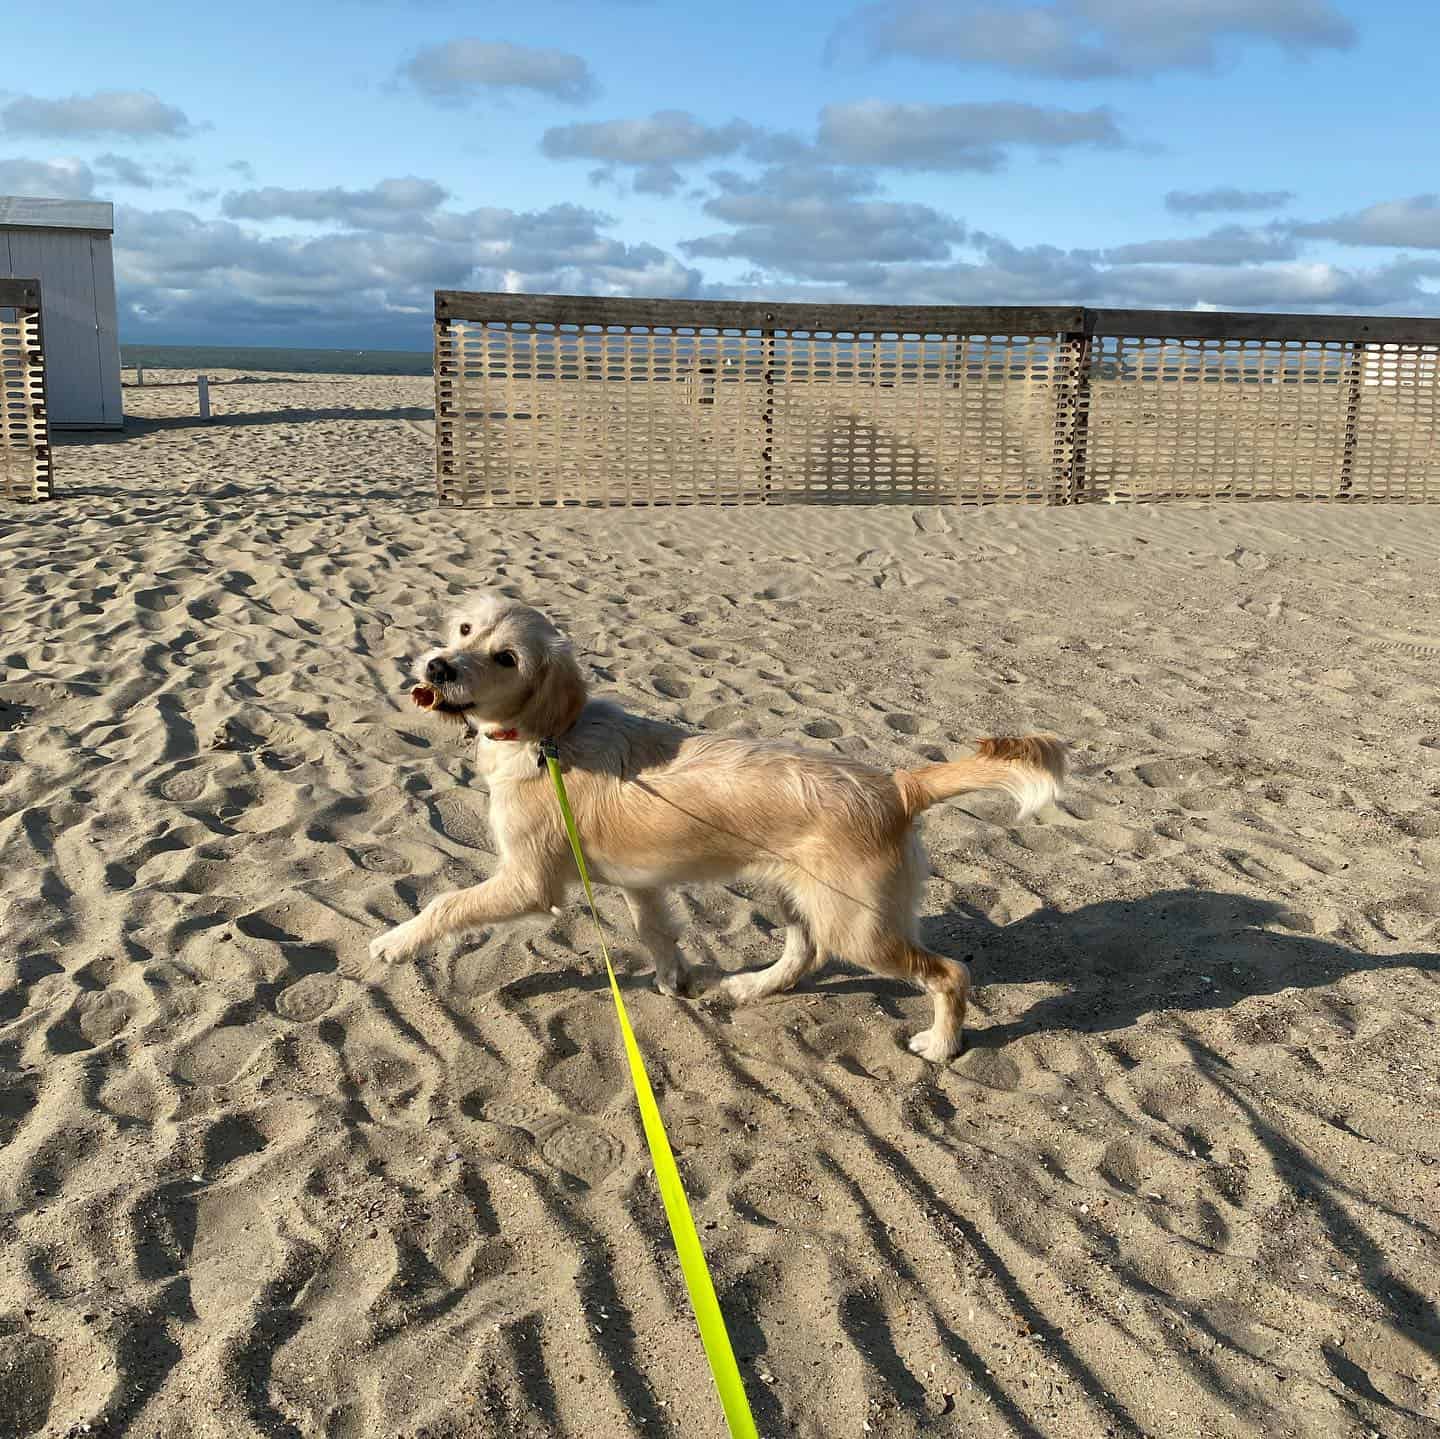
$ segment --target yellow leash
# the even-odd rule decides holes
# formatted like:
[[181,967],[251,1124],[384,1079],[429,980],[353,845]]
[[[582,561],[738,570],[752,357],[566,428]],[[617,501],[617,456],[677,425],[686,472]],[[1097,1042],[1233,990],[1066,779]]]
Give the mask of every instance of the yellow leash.
[[554,740],[544,740],[541,749],[556,795],[604,960],[629,1063],[631,1077],[663,1204],[703,1345],[732,1439],[759,1439],[729,1337],[673,1154],[607,949],[578,832],[564,784]]

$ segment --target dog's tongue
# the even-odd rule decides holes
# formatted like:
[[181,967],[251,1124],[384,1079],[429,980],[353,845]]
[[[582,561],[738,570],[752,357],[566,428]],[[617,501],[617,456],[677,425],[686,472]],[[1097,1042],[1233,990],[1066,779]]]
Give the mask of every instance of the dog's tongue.
[[440,699],[438,694],[430,685],[417,684],[410,691],[411,700],[417,707],[427,710],[434,708]]

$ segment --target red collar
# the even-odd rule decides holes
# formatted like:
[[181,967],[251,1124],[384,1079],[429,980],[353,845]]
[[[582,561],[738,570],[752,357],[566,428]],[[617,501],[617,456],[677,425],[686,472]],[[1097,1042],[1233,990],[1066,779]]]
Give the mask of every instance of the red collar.
[[484,737],[488,740],[498,742],[515,741],[520,738],[519,731],[514,729],[506,730],[490,730],[484,732]]

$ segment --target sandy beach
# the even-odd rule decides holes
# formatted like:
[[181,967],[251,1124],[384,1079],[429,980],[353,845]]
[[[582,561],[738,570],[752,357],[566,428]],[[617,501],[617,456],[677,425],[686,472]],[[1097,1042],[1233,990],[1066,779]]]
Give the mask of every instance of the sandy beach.
[[[512,587],[567,628],[598,688],[643,711],[698,726],[784,737],[891,766],[966,753],[974,737],[1048,728],[1072,740],[1077,773],[1067,798],[1018,829],[1000,801],[946,804],[927,815],[926,941],[972,964],[978,985],[965,1056],[939,1069],[906,1052],[929,1007],[918,992],[835,963],[790,995],[738,1012],[657,995],[615,894],[602,899],[632,1015],[682,1168],[762,1435],[1429,1439],[1440,1417],[1440,508],[1296,505],[457,511],[434,507],[428,379],[217,375],[210,424],[197,421],[193,377],[150,371],[123,436],[57,436],[55,503],[0,508],[0,1436],[717,1436],[724,1433],[657,1197],[592,933],[580,906],[393,968],[367,959],[373,935],[495,864],[467,744],[406,704],[408,668],[453,600],[477,582]],[[775,957],[780,913],[765,895],[721,887],[684,894],[687,952],[712,977]]]

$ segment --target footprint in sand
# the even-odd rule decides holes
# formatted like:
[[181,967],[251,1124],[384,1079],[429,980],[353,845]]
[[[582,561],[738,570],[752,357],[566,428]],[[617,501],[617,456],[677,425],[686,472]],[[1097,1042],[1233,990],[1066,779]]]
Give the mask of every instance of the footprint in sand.
[[119,1035],[129,1023],[133,1013],[133,1002],[128,994],[117,989],[84,994],[77,999],[75,1007],[75,1019],[79,1031],[91,1045],[102,1045]]
[[652,671],[651,681],[656,691],[667,698],[681,700],[689,698],[692,692],[692,687],[677,671],[667,668]]
[[317,1020],[334,1004],[339,992],[339,982],[333,974],[317,973],[301,978],[281,992],[275,1000],[275,1010],[280,1017],[298,1023],[308,1023]]
[[988,1049],[972,1049],[956,1062],[955,1068],[964,1078],[992,1089],[1009,1092],[1017,1090],[1021,1083],[1021,1074],[1018,1065],[1006,1056]]
[[189,1083],[201,1085],[220,1085],[232,1083],[247,1067],[265,1045],[269,1036],[255,1026],[244,1025],[222,1028],[204,1037],[177,1060],[174,1069],[176,1076]]
[[19,1436],[37,1434],[46,1426],[56,1394],[60,1374],[55,1342],[23,1327],[12,1332],[0,1332],[0,1433]]
[[625,1151],[619,1141],[600,1127],[561,1115],[547,1114],[516,1104],[496,1102],[485,1105],[479,1114],[483,1121],[521,1130],[534,1140],[542,1158],[553,1167],[593,1187],[597,1185],[617,1167]]
[[384,875],[403,875],[409,873],[413,867],[411,862],[403,855],[394,850],[378,846],[371,846],[357,852],[355,857],[360,867],[369,872]]
[[175,803],[189,803],[198,799],[206,788],[207,776],[202,769],[187,769],[174,774],[159,782],[155,790],[162,798]]

